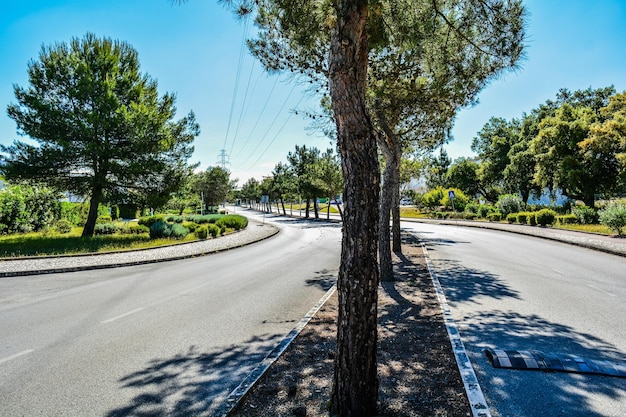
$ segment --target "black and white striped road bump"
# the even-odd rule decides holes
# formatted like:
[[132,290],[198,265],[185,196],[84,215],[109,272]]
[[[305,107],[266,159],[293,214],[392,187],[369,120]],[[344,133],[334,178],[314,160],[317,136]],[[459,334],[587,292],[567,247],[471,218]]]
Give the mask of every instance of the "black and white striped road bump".
[[576,355],[564,354],[547,354],[541,351],[490,349],[486,349],[485,354],[492,363],[493,367],[498,368],[551,371],[577,373],[596,374],[626,378],[626,362],[617,362],[585,358]]

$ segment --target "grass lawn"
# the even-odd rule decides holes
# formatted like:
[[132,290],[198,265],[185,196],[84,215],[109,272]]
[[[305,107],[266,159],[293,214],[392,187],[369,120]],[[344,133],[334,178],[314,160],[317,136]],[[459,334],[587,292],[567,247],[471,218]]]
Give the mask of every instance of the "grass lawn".
[[89,238],[81,238],[82,228],[75,228],[68,234],[46,233],[34,233],[0,236],[0,257],[15,257],[49,255],[65,255],[87,253],[99,253],[123,250],[132,250],[162,246],[177,243],[197,240],[193,234],[189,234],[183,239],[176,240],[172,239],[157,239],[151,240],[148,234],[134,235],[115,234],[111,235],[100,235]]

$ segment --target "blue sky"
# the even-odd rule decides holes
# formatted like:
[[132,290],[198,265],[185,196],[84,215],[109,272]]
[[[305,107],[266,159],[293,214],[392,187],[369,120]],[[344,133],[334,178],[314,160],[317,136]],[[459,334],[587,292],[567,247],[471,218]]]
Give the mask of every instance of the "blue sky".
[[[250,177],[261,179],[298,144],[326,149],[330,144],[328,139],[307,130],[308,121],[293,112],[294,107],[303,110],[315,107],[316,99],[303,94],[302,89],[284,77],[266,74],[246,51],[240,56],[245,26],[213,0],[190,0],[183,6],[174,6],[167,0],[63,0],[35,1],[3,1],[0,8],[0,143],[9,144],[18,138],[15,124],[6,114],[6,105],[15,101],[12,84],[27,86],[27,63],[38,56],[41,45],[68,41],[89,32],[125,41],[137,49],[143,71],[158,81],[160,92],[176,92],[178,113],[181,117],[191,110],[195,112],[202,131],[195,143],[193,162],[200,162],[202,168],[216,165],[222,148],[229,156],[232,178],[240,178],[240,185]],[[492,115],[512,119],[554,97],[560,87],[574,90],[614,85],[618,91],[626,91],[626,0],[531,0],[525,2],[528,10],[528,45],[525,58],[517,71],[505,74],[484,89],[477,105],[459,112],[453,133],[454,140],[445,147],[452,158],[471,155],[470,145],[473,138]]]

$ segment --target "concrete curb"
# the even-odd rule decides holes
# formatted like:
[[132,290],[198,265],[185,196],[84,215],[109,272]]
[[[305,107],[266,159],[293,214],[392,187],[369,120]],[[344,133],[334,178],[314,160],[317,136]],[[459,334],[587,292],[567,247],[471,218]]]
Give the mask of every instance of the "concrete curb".
[[[83,271],[150,264],[171,261],[194,258],[218,253],[246,246],[271,238],[280,232],[279,228],[275,226],[271,226],[273,230],[269,233],[260,237],[252,238],[239,243],[229,245],[209,250],[202,250],[181,255],[171,255],[160,258],[141,259],[99,264],[69,266],[65,267],[57,267],[45,269],[28,270],[6,271],[0,272],[0,278],[46,274]],[[104,256],[114,254],[135,253],[135,254],[155,249],[166,249],[172,247],[179,247],[185,245],[193,245],[196,241],[155,248],[150,248],[134,251],[119,251],[103,253],[97,253],[62,256],[36,257],[23,258],[16,260],[4,260],[7,262],[13,262],[26,261],[36,259],[57,259],[61,258],[74,259],[78,259],[82,257]]]
[[215,413],[216,416],[226,417],[244,398],[270,367],[285,351],[319,310],[336,291],[336,285],[333,285],[317,303],[282,340],[279,344],[275,346],[272,350],[234,390],[229,395]]

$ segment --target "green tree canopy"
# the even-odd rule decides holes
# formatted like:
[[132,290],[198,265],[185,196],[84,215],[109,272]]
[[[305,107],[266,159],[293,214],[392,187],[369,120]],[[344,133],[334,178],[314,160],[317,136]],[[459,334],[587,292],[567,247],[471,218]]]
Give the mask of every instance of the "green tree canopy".
[[200,195],[205,207],[217,206],[225,201],[234,188],[237,180],[231,180],[229,171],[220,167],[211,167],[203,172],[194,174],[191,180],[191,188],[196,194]]
[[36,179],[60,191],[67,191],[90,198],[90,210],[82,236],[92,236],[99,203],[138,200],[143,204],[152,202],[162,204],[170,192],[176,189],[187,162],[193,151],[192,142],[199,131],[193,113],[175,122],[175,98],[173,94],[158,95],[157,82],[140,72],[137,52],[127,43],[99,37],[89,33],[81,39],[73,38],[69,44],[61,43],[42,47],[38,60],[31,61],[28,66],[29,86],[25,88],[18,86],[13,87],[17,102],[8,106],[8,114],[17,124],[19,132],[38,142],[39,147],[16,140],[12,146],[3,146],[2,172],[7,178]]

